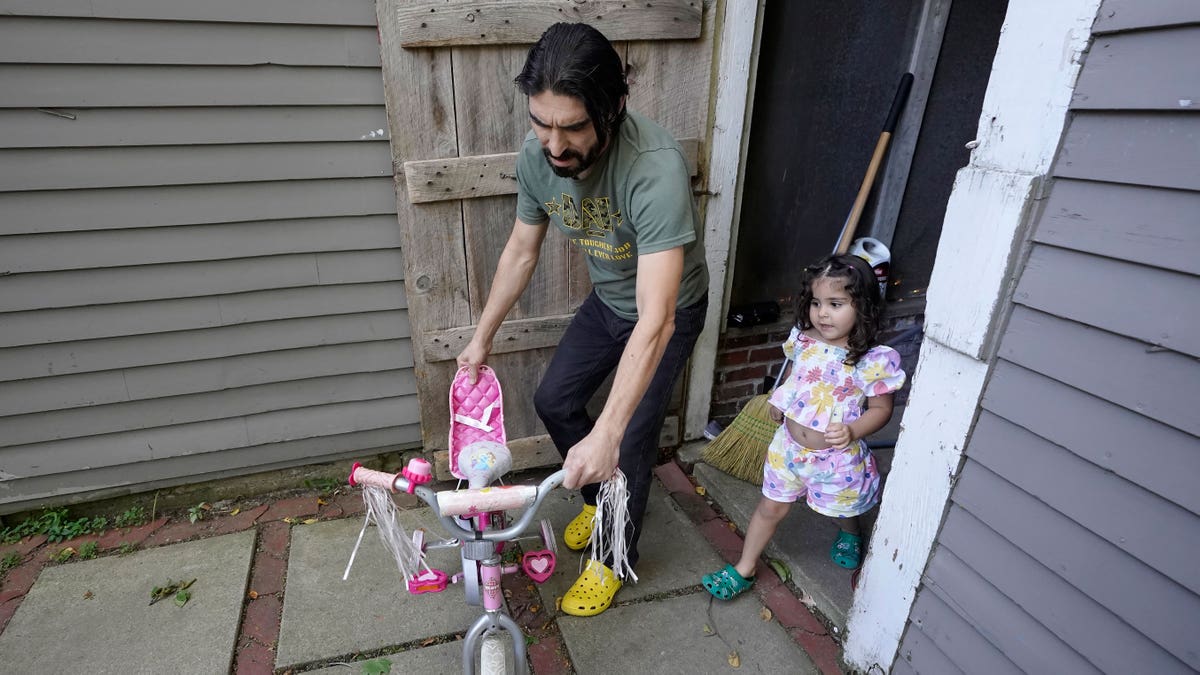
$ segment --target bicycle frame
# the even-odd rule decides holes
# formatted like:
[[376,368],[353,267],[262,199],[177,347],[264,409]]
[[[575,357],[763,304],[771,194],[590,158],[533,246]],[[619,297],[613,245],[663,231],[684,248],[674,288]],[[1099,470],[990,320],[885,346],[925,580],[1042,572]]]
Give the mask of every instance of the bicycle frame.
[[[504,602],[500,579],[505,571],[496,543],[516,541],[533,521],[539,507],[550,491],[561,485],[566,473],[560,469],[535,486],[493,486],[463,490],[435,491],[422,484],[428,480],[425,471],[414,471],[411,463],[402,473],[392,474],[367,469],[356,463],[350,475],[350,485],[380,487],[392,493],[403,491],[415,495],[428,505],[452,539],[437,546],[459,546],[468,605],[482,604],[483,612],[465,632],[463,648],[464,673],[474,675],[474,658],[483,638],[502,629],[512,637],[514,662],[518,673],[527,672],[527,656],[524,635],[517,623],[503,611]],[[493,513],[518,509],[525,509],[514,523],[501,529],[486,529]],[[478,579],[478,589],[473,587]]]

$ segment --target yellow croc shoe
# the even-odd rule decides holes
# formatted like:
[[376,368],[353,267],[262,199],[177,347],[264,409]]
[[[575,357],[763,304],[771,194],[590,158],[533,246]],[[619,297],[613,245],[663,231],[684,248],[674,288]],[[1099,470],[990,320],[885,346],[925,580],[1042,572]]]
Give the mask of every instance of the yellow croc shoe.
[[584,549],[589,543],[592,532],[592,520],[596,512],[596,506],[584,504],[581,511],[566,527],[564,531],[563,542],[570,549],[576,551]]
[[564,613],[574,616],[587,617],[598,615],[610,607],[614,597],[622,586],[622,582],[617,578],[609,567],[595,560],[589,560],[583,572],[562,599],[561,608]]

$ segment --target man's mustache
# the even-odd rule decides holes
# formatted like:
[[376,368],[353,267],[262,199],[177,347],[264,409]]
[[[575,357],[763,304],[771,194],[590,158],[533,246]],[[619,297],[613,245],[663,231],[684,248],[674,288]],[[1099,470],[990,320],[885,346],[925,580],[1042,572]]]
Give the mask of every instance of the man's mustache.
[[564,150],[562,154],[558,156],[552,155],[550,151],[544,148],[543,151],[544,156],[549,159],[553,159],[561,162],[569,159],[573,159],[581,161],[583,160],[583,156],[576,151],[570,149]]

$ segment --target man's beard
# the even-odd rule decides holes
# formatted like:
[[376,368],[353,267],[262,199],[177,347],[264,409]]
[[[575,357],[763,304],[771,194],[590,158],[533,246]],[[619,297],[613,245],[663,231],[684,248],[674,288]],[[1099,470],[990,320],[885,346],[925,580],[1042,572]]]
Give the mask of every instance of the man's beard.
[[592,166],[600,155],[598,142],[584,155],[569,149],[565,150],[561,156],[555,158],[561,161],[573,159],[577,161],[573,166],[562,167],[555,164],[551,161],[552,155],[548,149],[543,148],[543,154],[552,171],[559,177],[568,178],[575,178]]

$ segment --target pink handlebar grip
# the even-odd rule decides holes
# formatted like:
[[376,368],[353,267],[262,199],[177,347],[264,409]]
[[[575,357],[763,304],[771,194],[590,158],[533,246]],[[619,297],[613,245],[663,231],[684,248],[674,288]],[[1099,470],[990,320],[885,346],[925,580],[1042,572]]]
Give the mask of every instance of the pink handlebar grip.
[[440,514],[444,516],[473,516],[495,511],[503,511],[529,507],[535,502],[538,492],[538,486],[512,485],[508,486],[493,486],[484,488],[437,492],[437,501]]
[[365,468],[356,462],[353,466],[349,479],[349,484],[354,487],[371,485],[383,488],[390,492],[395,492],[394,484],[397,477],[401,474],[390,474]]

